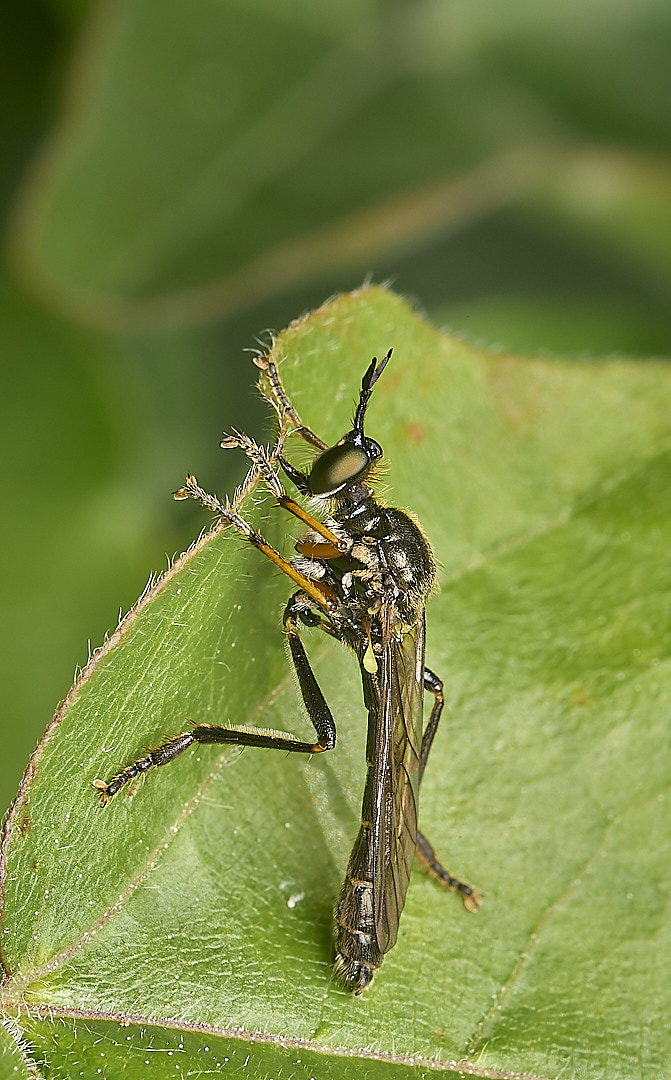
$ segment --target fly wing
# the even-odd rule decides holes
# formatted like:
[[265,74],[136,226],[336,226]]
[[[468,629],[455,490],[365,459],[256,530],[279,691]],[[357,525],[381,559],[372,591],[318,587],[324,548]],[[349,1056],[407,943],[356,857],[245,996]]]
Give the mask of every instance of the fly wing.
[[384,954],[395,944],[416,849],[418,804],[419,764],[423,725],[424,631],[423,613],[419,613],[416,625],[406,630],[400,638],[393,624],[395,608],[391,604],[383,606],[383,652],[379,683],[380,691],[373,787],[374,905],[376,934],[379,947]]

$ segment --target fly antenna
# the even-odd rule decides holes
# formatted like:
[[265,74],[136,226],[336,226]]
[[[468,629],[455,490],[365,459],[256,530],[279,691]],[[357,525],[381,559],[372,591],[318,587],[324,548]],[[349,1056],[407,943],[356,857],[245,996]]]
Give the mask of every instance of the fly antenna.
[[391,357],[394,348],[390,348],[388,352],[379,362],[376,356],[372,360],[362,380],[359,403],[356,409],[353,424],[354,430],[363,434],[363,424],[365,412],[374,387],[379,378]]

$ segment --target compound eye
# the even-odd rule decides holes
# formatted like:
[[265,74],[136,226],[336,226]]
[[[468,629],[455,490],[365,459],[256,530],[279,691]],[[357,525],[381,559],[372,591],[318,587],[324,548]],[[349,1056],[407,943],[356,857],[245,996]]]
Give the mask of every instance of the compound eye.
[[353,481],[365,471],[370,464],[371,459],[368,453],[361,447],[354,446],[350,443],[343,443],[327,450],[317,459],[310,473],[309,480],[310,489],[313,495],[327,495],[334,494]]

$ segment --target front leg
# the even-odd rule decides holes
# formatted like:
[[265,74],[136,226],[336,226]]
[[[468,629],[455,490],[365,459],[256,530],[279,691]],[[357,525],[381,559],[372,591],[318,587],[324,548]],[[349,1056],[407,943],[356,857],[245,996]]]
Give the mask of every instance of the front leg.
[[[273,468],[273,455],[249,436],[234,429],[232,434],[224,437],[219,444],[223,449],[240,448],[252,462],[255,470],[274,496],[280,506],[326,540],[326,545],[319,545],[326,550],[314,556],[324,558],[334,558],[347,551],[349,545],[338,537],[322,522],[307,511],[288,495]],[[277,458],[285,472],[303,494],[309,494],[309,488],[298,481],[297,477],[306,482],[305,475],[291,468],[279,452]]]
[[276,364],[267,355],[254,357],[254,364],[264,373],[266,385],[260,381],[260,389],[263,396],[272,404],[278,415],[281,429],[290,427],[310,445],[320,450],[325,450],[329,447],[325,442],[303,423],[297,411],[293,405],[284,387]]

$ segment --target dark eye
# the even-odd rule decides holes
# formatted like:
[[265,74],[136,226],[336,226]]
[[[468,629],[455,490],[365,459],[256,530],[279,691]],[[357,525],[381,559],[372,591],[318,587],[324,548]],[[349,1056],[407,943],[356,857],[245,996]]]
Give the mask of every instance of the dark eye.
[[353,481],[369,467],[372,458],[361,446],[354,446],[350,443],[344,443],[328,449],[317,459],[310,473],[309,480],[310,489],[313,495],[321,495],[334,494]]

